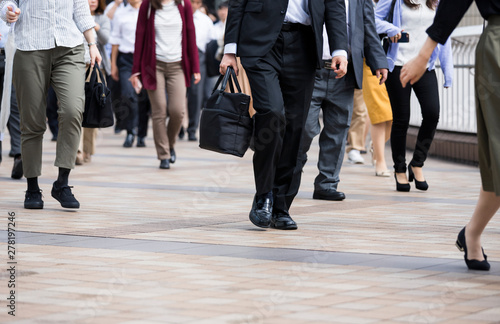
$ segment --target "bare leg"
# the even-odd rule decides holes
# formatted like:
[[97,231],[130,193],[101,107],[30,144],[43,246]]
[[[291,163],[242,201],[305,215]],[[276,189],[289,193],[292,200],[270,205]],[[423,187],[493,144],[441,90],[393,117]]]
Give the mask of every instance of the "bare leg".
[[484,260],[482,255],[480,237],[488,223],[498,210],[500,207],[500,196],[496,196],[495,192],[485,192],[481,187],[479,198],[474,212],[471,219],[467,225],[465,234],[468,254],[468,259],[471,260],[475,259],[480,261]]
[[376,162],[375,168],[377,172],[381,172],[387,170],[387,166],[384,153],[385,149],[385,144],[387,140],[386,129],[387,129],[386,124],[392,122],[388,121],[389,122],[384,122],[372,125],[371,132],[372,141],[373,145],[373,153],[374,157],[373,158]]

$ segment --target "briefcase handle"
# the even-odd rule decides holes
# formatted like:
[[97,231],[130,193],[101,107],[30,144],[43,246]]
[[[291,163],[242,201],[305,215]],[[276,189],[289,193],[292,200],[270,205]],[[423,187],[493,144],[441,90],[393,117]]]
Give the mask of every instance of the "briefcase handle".
[[228,66],[225,75],[220,75],[212,91],[213,94],[218,88],[222,81],[222,84],[220,90],[225,92],[228,82],[229,82],[230,89],[231,93],[235,93],[233,83],[237,86],[236,87],[239,93],[243,92],[242,91],[239,84],[235,73],[233,68],[230,66]]

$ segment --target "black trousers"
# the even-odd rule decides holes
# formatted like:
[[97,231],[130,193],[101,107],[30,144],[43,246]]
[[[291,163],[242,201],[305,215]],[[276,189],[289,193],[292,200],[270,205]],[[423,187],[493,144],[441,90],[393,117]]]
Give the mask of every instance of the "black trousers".
[[431,71],[427,70],[420,80],[413,85],[408,85],[403,89],[400,79],[401,66],[396,66],[393,71],[389,74],[386,84],[392,108],[393,116],[393,121],[391,135],[391,146],[395,172],[402,173],[406,172],[406,140],[410,117],[410,101],[412,88],[421,106],[422,122],[418,134],[413,156],[410,165],[417,167],[422,167],[427,157],[429,149],[433,140],[439,118],[440,109],[438,87],[436,75],[434,70]]
[[129,79],[132,73],[133,59],[133,54],[127,53],[119,53],[117,60],[117,66],[119,70],[121,97],[121,107],[124,109],[122,117],[123,123],[128,134],[136,134],[140,137],[145,137],[147,134],[150,106],[149,100],[146,91],[143,89],[139,95],[135,91]]
[[272,191],[274,198],[274,211],[288,211],[293,199],[296,189],[291,188],[300,142],[312,95],[317,61],[315,54],[314,34],[309,26],[292,31],[282,31],[270,52],[265,57],[241,57],[241,62],[246,71],[252,91],[253,104],[256,111],[254,135],[255,149],[253,160],[256,191],[258,195],[264,194]]

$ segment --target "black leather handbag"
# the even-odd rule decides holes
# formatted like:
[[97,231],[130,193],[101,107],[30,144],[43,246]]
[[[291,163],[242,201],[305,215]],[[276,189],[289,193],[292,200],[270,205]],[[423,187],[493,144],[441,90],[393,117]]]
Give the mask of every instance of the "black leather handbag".
[[[221,75],[215,85],[211,95],[207,100],[206,105],[202,110],[200,124],[200,148],[206,149],[220,153],[234,155],[239,157],[243,157],[249,146],[252,135],[253,127],[253,119],[249,116],[249,111],[250,96],[242,93],[234,71],[231,67],[228,68],[225,75]],[[225,91],[229,82],[230,93]],[[235,94],[233,82],[238,91]]]
[[103,74],[97,64],[95,64],[93,69],[89,66],[86,72],[85,91],[85,109],[83,115],[82,126],[88,128],[103,128],[113,126],[114,121],[110,91],[107,87]]

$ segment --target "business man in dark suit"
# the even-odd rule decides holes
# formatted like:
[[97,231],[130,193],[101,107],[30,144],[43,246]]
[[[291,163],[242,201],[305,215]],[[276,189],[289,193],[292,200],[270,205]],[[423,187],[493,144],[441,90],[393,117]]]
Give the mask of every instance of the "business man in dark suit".
[[[314,92],[303,135],[300,149],[298,165],[295,171],[295,175],[293,188],[298,190],[302,169],[307,159],[307,153],[314,137],[320,133],[319,112],[323,110],[323,122],[324,126],[319,139],[320,150],[318,164],[319,173],[314,182],[314,199],[333,200],[337,201],[345,199],[345,193],[337,191],[340,171],[345,151],[345,145],[353,111],[354,88],[361,89],[363,76],[363,59],[380,80],[380,84],[386,81],[388,70],[387,60],[380,43],[380,40],[375,28],[373,4],[371,0],[349,0],[348,12],[349,64],[346,76],[341,79],[336,79],[334,70],[324,68],[317,71]],[[329,51],[325,51],[322,58],[329,63]]]
[[322,48],[322,28],[325,23],[328,34],[330,48],[334,49],[332,63],[339,78],[344,76],[347,70],[347,41],[345,4],[344,0],[231,0],[229,4],[229,10],[226,23],[224,56],[220,66],[221,73],[225,74],[227,66],[232,66],[237,72],[236,55],[241,57],[241,62],[247,74],[252,91],[253,104],[256,111],[254,135],[255,153],[253,157],[256,193],[249,217],[254,225],[265,228],[270,227],[287,230],[297,229],[297,225],[290,216],[289,209],[293,199],[289,194],[294,174],[300,140],[313,90],[315,70],[320,67]]

